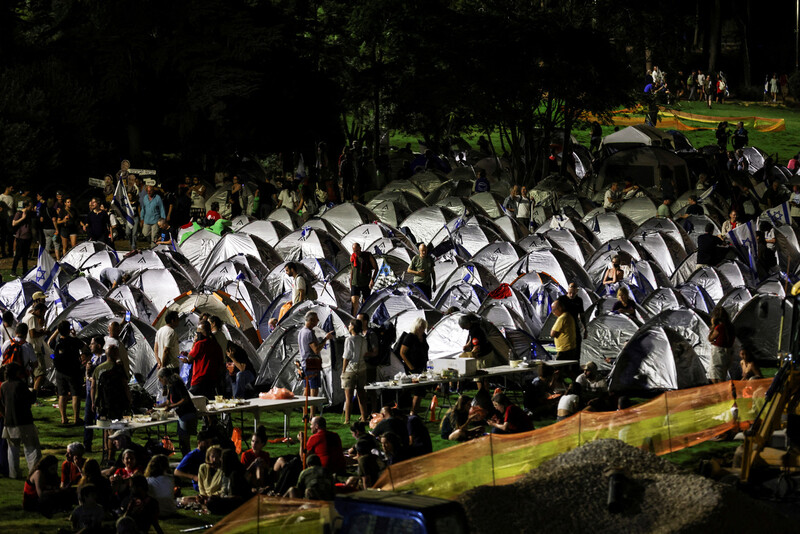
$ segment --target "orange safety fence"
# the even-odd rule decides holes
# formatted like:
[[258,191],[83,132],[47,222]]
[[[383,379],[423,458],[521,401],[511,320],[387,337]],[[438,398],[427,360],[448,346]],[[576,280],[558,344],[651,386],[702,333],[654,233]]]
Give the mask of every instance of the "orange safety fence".
[[560,422],[526,433],[510,435],[490,434],[477,439],[388,467],[374,487],[384,490],[412,491],[417,494],[452,498],[478,485],[501,485],[513,482],[545,461],[595,439],[614,438],[659,455],[672,452],[701,443],[731,430],[748,428],[763,403],[771,379],[734,381],[665,393],[649,401],[624,410],[612,412],[594,412],[582,411]]
[[[659,113],[660,120],[658,126],[662,128],[684,131],[715,130],[718,124],[723,121],[727,121],[732,126],[741,121],[747,129],[762,132],[777,132],[786,130],[785,119],[766,118],[753,116],[735,117],[711,116],[696,114],[665,108],[660,108]],[[612,113],[611,123],[617,126],[629,126],[643,123],[647,110],[641,106],[636,108],[618,110]],[[593,116],[589,120],[596,120]]]

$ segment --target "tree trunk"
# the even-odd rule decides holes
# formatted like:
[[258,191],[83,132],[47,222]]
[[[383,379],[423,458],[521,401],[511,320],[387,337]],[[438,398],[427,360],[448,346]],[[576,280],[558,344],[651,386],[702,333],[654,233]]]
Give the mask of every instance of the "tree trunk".
[[750,0],[746,0],[745,3],[743,44],[743,81],[745,87],[751,87],[751,64],[749,51],[750,17],[750,10],[751,4]]
[[709,43],[709,59],[708,74],[710,75],[716,72],[716,63],[719,52],[721,31],[721,0],[714,0],[714,4],[711,15]]

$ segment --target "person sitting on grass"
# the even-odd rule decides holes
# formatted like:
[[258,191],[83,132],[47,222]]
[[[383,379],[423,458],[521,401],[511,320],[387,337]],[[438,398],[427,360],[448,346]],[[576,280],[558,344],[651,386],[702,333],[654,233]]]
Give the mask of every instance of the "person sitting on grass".
[[449,408],[442,419],[440,426],[440,435],[442,439],[450,440],[453,435],[453,441],[460,441],[463,439],[460,431],[465,428],[471,422],[469,416],[471,405],[471,398],[467,396],[461,395],[457,400],[455,404]]
[[262,425],[252,434],[251,441],[251,448],[243,452],[241,456],[241,464],[245,468],[247,479],[250,485],[256,488],[262,488],[268,486],[271,481],[271,467],[272,465],[270,455],[264,448],[267,442],[266,428]]
[[[318,456],[323,466],[330,472],[334,474],[344,474],[346,465],[341,439],[338,434],[327,430],[327,422],[323,417],[317,416],[312,419],[310,429],[312,434],[308,439],[306,443],[305,452],[306,455],[314,454]],[[304,433],[300,432],[297,439],[302,443],[304,442]],[[301,447],[301,455],[303,454],[302,445]]]
[[78,494],[78,500],[79,504],[72,512],[69,518],[72,524],[73,530],[77,532],[99,532],[100,527],[105,515],[105,510],[102,505],[98,503],[98,492],[96,487],[91,484],[86,484],[79,489]]
[[75,486],[81,480],[81,471],[86,461],[84,457],[85,449],[82,443],[76,442],[68,444],[64,462],[61,464],[61,489]]
[[97,497],[98,503],[102,505],[107,511],[111,510],[111,499],[113,492],[110,481],[106,477],[102,475],[98,461],[94,459],[87,459],[83,466],[81,478],[77,486],[79,491],[84,486],[90,484],[94,486],[97,493]]
[[148,494],[155,499],[159,503],[160,515],[161,517],[173,515],[177,513],[177,508],[175,500],[174,479],[169,470],[169,462],[168,457],[162,454],[153,456],[144,472],[148,485]]
[[23,492],[23,503],[22,507],[25,512],[37,512],[49,518],[55,513],[67,509],[69,505],[68,493],[59,489],[58,460],[54,455],[47,455],[34,465],[31,473],[25,481]]
[[335,497],[335,483],[333,477],[322,465],[320,457],[315,454],[308,454],[306,461],[306,468],[300,473],[296,485],[288,490],[284,496],[297,499],[302,498],[313,500],[323,500],[332,501]]
[[572,382],[565,393],[559,401],[557,409],[557,421],[560,421],[574,414],[579,410],[580,402],[580,398],[582,391],[581,385],[576,382]]
[[142,473],[143,467],[137,463],[137,459],[134,451],[126,448],[121,457],[123,466],[117,469],[110,478],[110,481],[118,502],[124,505],[130,496],[130,491],[129,481],[134,475]]
[[219,496],[211,496],[206,504],[210,512],[214,514],[224,515],[231,512],[240,506],[252,496],[251,486],[247,479],[245,469],[235,451],[231,449],[225,449],[222,454],[221,464],[222,480],[222,490]]
[[220,495],[222,491],[222,479],[221,462],[222,450],[219,446],[215,445],[207,448],[205,462],[199,468],[197,477],[198,481],[198,499],[201,503],[205,504],[210,497]]
[[198,433],[197,440],[197,447],[184,456],[174,472],[174,476],[179,480],[190,480],[195,491],[199,489],[198,484],[198,475],[200,466],[205,462],[206,454],[207,449],[211,446],[213,441],[211,432],[207,430],[202,430]]
[[534,429],[533,425],[528,417],[523,410],[511,402],[509,398],[503,393],[496,393],[492,400],[494,406],[503,416],[502,423],[494,419],[487,420],[487,424],[493,428],[492,433],[503,434],[512,434],[530,431]]
[[148,495],[148,486],[147,479],[141,474],[137,474],[130,479],[130,488],[131,498],[125,510],[124,516],[130,517],[135,521],[140,533],[149,533],[151,526],[157,534],[164,534],[159,523],[159,517],[160,513],[158,501]]
[[433,451],[430,434],[422,418],[417,415],[412,411],[407,419],[407,429],[409,437],[409,454],[413,457],[427,454]]
[[359,489],[367,489],[372,488],[377,481],[384,467],[380,460],[372,451],[370,442],[366,440],[360,440],[355,444],[356,457],[358,465],[356,477],[350,477],[347,482],[348,486]]
[[754,380],[763,378],[760,368],[752,354],[748,349],[742,348],[740,351],[740,362],[742,373],[742,380]]
[[407,447],[404,447],[400,437],[396,433],[389,431],[381,435],[380,440],[383,450],[385,465],[392,465],[408,459]]
[[[365,441],[370,446],[370,450],[380,451],[380,445],[376,437],[369,433],[367,429],[367,423],[361,421],[357,421],[350,426],[350,430],[352,437],[356,440],[356,444],[360,441]],[[357,452],[354,445],[348,452],[348,456],[356,456]]]

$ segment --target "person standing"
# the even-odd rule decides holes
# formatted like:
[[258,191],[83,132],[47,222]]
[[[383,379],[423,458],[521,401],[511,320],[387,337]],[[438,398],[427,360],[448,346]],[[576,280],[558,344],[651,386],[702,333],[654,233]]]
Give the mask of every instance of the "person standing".
[[132,223],[126,223],[127,234],[131,250],[137,250],[137,239],[139,231],[139,226],[140,216],[139,218],[140,198],[141,192],[136,182],[136,176],[131,175],[127,177],[127,190],[128,200],[134,215]]
[[204,396],[209,399],[213,399],[220,377],[220,371],[224,366],[224,361],[221,349],[212,334],[210,325],[206,320],[198,324],[194,345],[187,357],[189,363],[192,363],[192,373],[190,385],[190,390],[194,396]]
[[732,349],[735,338],[735,331],[729,315],[725,308],[721,307],[715,307],[711,315],[711,327],[708,335],[708,339],[713,345],[712,355],[708,378],[713,383],[718,383],[726,380],[728,375],[728,371],[731,366],[732,360]]
[[773,72],[773,74],[769,81],[769,91],[772,99],[772,103],[777,103],[777,97],[779,90],[779,86],[777,74]]
[[31,346],[35,352],[37,363],[34,369],[34,390],[38,393],[44,380],[46,372],[46,366],[45,353],[49,351],[49,347],[46,346],[46,338],[47,332],[45,328],[44,316],[46,309],[45,304],[37,302],[32,305],[22,320],[28,327],[27,341]]
[[101,208],[100,200],[97,198],[92,198],[89,203],[89,211],[86,223],[81,223],[84,231],[87,233],[88,240],[106,243],[108,243],[111,229],[109,217],[108,213]]
[[159,369],[167,369],[172,372],[177,373],[180,367],[178,338],[175,330],[179,321],[179,315],[177,311],[169,310],[165,317],[165,325],[160,328],[156,333],[154,348],[154,354]]
[[[425,320],[420,317],[415,320],[410,331],[401,336],[399,357],[406,367],[407,373],[420,373],[426,370],[429,357],[429,347],[426,340],[428,324]],[[412,395],[412,412],[417,413],[419,410],[422,397],[424,397],[426,389],[424,385],[413,390]]]
[[308,293],[307,288],[307,282],[304,276],[298,272],[297,265],[293,262],[288,262],[285,267],[285,272],[292,280],[292,305],[298,305],[306,299]]
[[727,151],[727,146],[730,134],[727,121],[723,121],[718,124],[715,134],[719,148],[723,151]]
[[425,243],[419,245],[419,253],[415,255],[408,267],[407,272],[413,275],[412,281],[423,293],[430,301],[432,297],[432,288],[434,281],[435,269],[434,271],[435,263],[433,258],[428,255],[428,247]]
[[737,122],[737,126],[733,134],[732,145],[735,151],[743,148],[748,145],[749,141],[749,136],[747,131],[744,126],[743,121]]
[[42,243],[47,254],[54,252],[56,261],[59,261],[61,256],[61,244],[57,229],[55,224],[57,216],[56,211],[53,206],[53,198],[48,198],[39,209],[39,224],[42,234]]
[[58,210],[57,221],[58,230],[61,237],[63,253],[65,254],[71,248],[77,246],[77,239],[79,218],[77,212],[73,206],[71,197],[67,197],[64,201],[64,205]]
[[352,310],[351,315],[355,316],[360,306],[361,302],[366,301],[369,297],[374,284],[374,277],[378,269],[376,261],[373,255],[367,251],[362,251],[360,243],[353,243],[352,248],[353,252],[350,259],[351,265],[350,277]]
[[520,195],[517,206],[516,220],[525,228],[529,229],[530,225],[532,204],[527,187],[522,186],[520,190]]
[[4,366],[5,380],[0,388],[0,413],[4,418],[4,426],[2,434],[8,445],[9,477],[13,479],[21,479],[20,462],[20,448],[24,447],[25,455],[29,471],[33,471],[34,466],[38,463],[42,456],[37,429],[34,423],[31,407],[35,402],[36,397],[28,388],[24,381],[24,368],[14,361]]
[[[321,342],[318,340],[314,332],[314,329],[320,321],[316,312],[310,311],[305,314],[305,326],[298,331],[298,343],[301,368],[307,379],[307,383],[305,395],[312,396],[317,396],[321,383],[322,359],[320,354],[326,342],[334,337],[334,332],[328,332]],[[315,414],[315,409],[312,405],[311,410],[311,415]]]
[[166,215],[163,203],[161,197],[156,193],[155,189],[152,185],[148,185],[146,190],[147,194],[142,197],[140,211],[143,228],[142,232],[150,244],[155,243],[158,233],[158,228],[157,223],[159,219],[165,219]]
[[178,419],[178,430],[179,446],[183,457],[190,452],[190,437],[197,434],[197,427],[198,417],[197,410],[184,383],[178,374],[171,372],[170,368],[161,368],[158,372],[158,379],[161,385],[165,388],[167,400],[164,406],[167,410],[174,409]]
[[19,211],[14,216],[11,224],[14,231],[15,243],[15,248],[12,266],[12,276],[17,276],[17,267],[21,259],[23,274],[27,273],[28,269],[28,258],[30,251],[33,235],[32,223],[35,216],[32,206],[31,201],[27,199]]
[[582,336],[582,317],[584,310],[584,303],[578,292],[578,287],[575,282],[571,282],[568,287],[567,294],[559,296],[558,299],[563,305],[566,312],[571,315],[575,323],[576,341],[576,348],[580,351]]
[[362,335],[362,322],[356,318],[349,322],[348,328],[350,335],[345,340],[344,346],[341,383],[345,393],[344,413],[345,419],[344,424],[349,425],[353,393],[355,392],[361,415],[360,420],[366,423],[367,415],[365,407],[365,399],[366,371],[364,356],[367,351],[367,340]]
[[550,336],[553,338],[557,354],[557,360],[577,360],[579,355],[577,351],[576,332],[575,322],[571,315],[567,312],[562,303],[557,300],[553,303],[552,312],[557,318],[550,332]]
[[63,321],[58,324],[57,331],[50,337],[49,344],[55,346],[53,358],[53,362],[56,372],[56,384],[58,395],[58,404],[62,425],[68,425],[66,413],[67,398],[71,397],[74,419],[74,426],[83,425],[83,421],[80,417],[80,395],[83,389],[82,369],[80,359],[80,351],[84,343],[72,335],[69,321]]
[[503,203],[503,207],[507,214],[514,218],[517,217],[519,201],[520,201],[519,192],[519,186],[515,184],[512,186],[508,197],[506,197]]

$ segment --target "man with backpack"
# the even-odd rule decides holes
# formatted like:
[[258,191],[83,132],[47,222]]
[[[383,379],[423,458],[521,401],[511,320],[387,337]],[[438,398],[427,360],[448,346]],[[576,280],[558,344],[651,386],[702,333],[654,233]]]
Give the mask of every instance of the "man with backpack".
[[33,347],[26,341],[28,334],[28,326],[24,323],[19,323],[15,330],[15,336],[10,340],[5,342],[2,347],[2,366],[8,365],[13,361],[22,367],[22,372],[25,377],[29,376],[34,368],[37,364],[37,359]]

